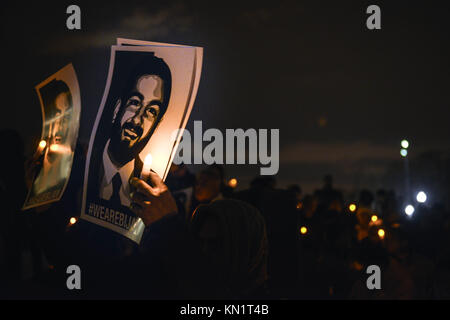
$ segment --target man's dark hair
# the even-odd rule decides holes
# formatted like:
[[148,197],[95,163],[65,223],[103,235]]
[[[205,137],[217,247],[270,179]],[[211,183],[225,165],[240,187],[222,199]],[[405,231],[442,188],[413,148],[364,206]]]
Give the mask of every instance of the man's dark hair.
[[159,123],[159,122],[167,110],[171,92],[172,82],[171,72],[168,66],[163,59],[153,56],[149,57],[147,56],[137,63],[128,76],[127,79],[122,88],[121,95],[121,101],[122,103],[119,112],[120,114],[126,106],[126,102],[132,93],[139,78],[144,75],[154,75],[160,77],[163,82],[163,102],[160,107],[160,111],[155,123]]
[[[127,104],[128,99],[134,94],[136,85],[139,78],[145,75],[152,75],[160,77],[163,83],[162,82],[163,97],[162,102],[159,106],[159,113],[151,129],[146,136],[133,147],[133,153],[132,158],[134,158],[141,152],[148,142],[161,120],[167,110],[170,98],[172,83],[171,71],[166,63],[160,58],[158,58],[153,55],[149,56],[147,55],[144,57],[138,57],[134,59],[135,63],[125,78],[126,79],[122,84],[120,95],[120,107],[113,124],[111,128],[110,137],[116,136],[121,130],[121,120],[124,114]],[[110,143],[110,148],[115,148],[118,146]],[[117,153],[121,153],[120,150],[116,150]],[[132,159],[128,159],[129,162]]]
[[61,80],[56,80],[54,79],[46,85],[40,89],[40,91],[44,106],[48,106],[52,113],[50,116],[53,116],[56,111],[55,101],[57,96],[62,93],[66,93],[69,101],[69,106],[72,107],[72,98],[71,93],[69,88],[65,82]]

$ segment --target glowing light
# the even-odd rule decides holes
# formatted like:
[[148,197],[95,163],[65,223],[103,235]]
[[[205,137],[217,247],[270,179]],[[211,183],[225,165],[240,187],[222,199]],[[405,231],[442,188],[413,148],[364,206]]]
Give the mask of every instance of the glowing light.
[[77,221],[78,220],[74,217],[71,217],[69,221],[71,225],[75,224]]
[[141,174],[141,179],[142,179],[149,174],[153,160],[151,153],[147,154],[144,160],[144,162]]
[[406,149],[402,149],[401,148],[400,153],[402,157],[406,157],[408,153]]
[[412,205],[407,205],[405,208],[405,213],[409,216],[410,216],[414,213],[415,209]]
[[409,146],[409,142],[405,139],[401,141],[401,147],[405,149],[407,149]]
[[299,201],[296,206],[297,211],[298,210],[301,210],[303,206],[302,202],[300,201]]
[[237,179],[233,178],[229,180],[228,184],[231,188],[235,188],[236,187],[238,182]]
[[51,152],[58,152],[59,150],[59,146],[56,144],[51,144],[49,148]]
[[379,218],[375,215],[372,215],[371,220],[372,222],[376,222],[378,219]]
[[39,143],[39,148],[44,149],[46,147],[47,143],[45,140],[41,140]]
[[383,229],[379,229],[378,232],[378,236],[381,238],[379,239],[383,239],[385,236],[385,231]]
[[420,203],[425,203],[427,199],[427,194],[426,196],[425,192],[421,191],[417,193],[416,200]]
[[307,229],[305,226],[302,226],[300,229],[300,233],[302,234],[306,234],[308,230]]
[[50,152],[52,153],[67,154],[71,153],[71,148],[60,144],[51,144],[49,147]]
[[352,204],[349,205],[349,210],[352,212],[356,211],[356,205],[352,203]]

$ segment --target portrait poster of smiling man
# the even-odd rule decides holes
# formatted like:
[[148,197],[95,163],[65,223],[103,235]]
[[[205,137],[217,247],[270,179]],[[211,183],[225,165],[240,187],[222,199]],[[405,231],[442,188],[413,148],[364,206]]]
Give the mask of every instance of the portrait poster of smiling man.
[[181,46],[123,39],[118,39],[118,45],[112,46],[108,77],[104,93],[91,136],[86,164],[81,218],[119,233],[139,244],[145,226],[140,218],[135,215],[130,208],[130,179],[134,177],[140,178],[144,171],[154,170],[162,179],[166,177],[182,134],[172,136],[179,129],[184,129],[194,103],[200,77],[202,58],[202,48]]
[[80,113],[81,105],[79,87],[76,74],[72,65],[73,64],[69,64],[59,71],[35,87],[40,102],[43,122],[42,127],[41,139],[37,147],[36,154],[39,158],[38,162],[38,166],[29,191],[23,206],[23,210],[60,200],[62,196],[70,176],[75,148],[78,134]]

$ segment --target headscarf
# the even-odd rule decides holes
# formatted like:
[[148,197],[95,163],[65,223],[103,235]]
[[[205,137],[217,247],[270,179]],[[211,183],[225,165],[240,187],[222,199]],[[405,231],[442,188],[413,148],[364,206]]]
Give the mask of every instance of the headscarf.
[[217,219],[220,230],[223,251],[224,263],[222,270],[222,279],[233,296],[243,296],[250,295],[257,290],[263,288],[267,278],[267,262],[268,248],[267,243],[266,228],[264,219],[256,208],[242,201],[229,199],[225,199],[215,201],[207,205],[200,205],[193,214],[191,220],[191,231],[195,234],[197,234],[206,218],[213,216]]

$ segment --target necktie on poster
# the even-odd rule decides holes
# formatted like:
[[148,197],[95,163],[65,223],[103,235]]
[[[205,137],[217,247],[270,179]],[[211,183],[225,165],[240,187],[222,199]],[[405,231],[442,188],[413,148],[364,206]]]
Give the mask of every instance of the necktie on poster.
[[[77,77],[73,65],[69,64],[45,80],[35,87],[40,102],[42,115],[42,128],[41,139],[35,154],[39,157],[32,165],[37,169],[22,209],[25,210],[60,200],[67,185],[72,168],[74,153],[78,135],[81,107],[80,92]],[[34,166],[39,161],[39,167]]]
[[[129,180],[134,177],[140,178],[143,170],[154,170],[164,181],[168,172],[181,138],[181,132],[187,124],[196,96],[200,79],[203,52],[203,48],[126,39],[117,39],[117,45],[112,45],[108,77],[103,96],[91,135],[86,163],[81,218],[119,233],[139,244],[145,227],[141,219],[136,216],[130,208],[130,189]],[[119,194],[120,204],[110,200],[113,192],[112,179],[118,176],[122,179]],[[146,158],[151,159],[151,165],[143,163]],[[173,138],[174,131],[179,133]]]

